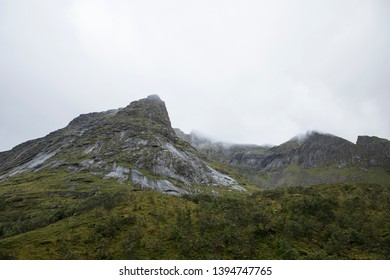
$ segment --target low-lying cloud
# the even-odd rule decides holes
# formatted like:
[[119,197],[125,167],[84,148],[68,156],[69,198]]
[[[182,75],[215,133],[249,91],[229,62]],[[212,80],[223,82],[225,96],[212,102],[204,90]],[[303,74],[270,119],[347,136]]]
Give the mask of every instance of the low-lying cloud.
[[156,93],[166,102],[173,125],[187,132],[195,129],[222,141],[261,144],[279,144],[298,134],[310,130],[318,130],[331,133],[355,142],[357,135],[373,135],[390,138],[390,129],[387,106],[390,102],[388,68],[390,64],[389,49],[390,6],[387,1],[289,1],[285,0],[273,1],[173,1],[76,0],[52,1],[4,1],[0,2],[0,132],[2,136],[0,150],[9,149],[23,141],[42,136],[65,125],[78,114],[125,106],[132,101]]

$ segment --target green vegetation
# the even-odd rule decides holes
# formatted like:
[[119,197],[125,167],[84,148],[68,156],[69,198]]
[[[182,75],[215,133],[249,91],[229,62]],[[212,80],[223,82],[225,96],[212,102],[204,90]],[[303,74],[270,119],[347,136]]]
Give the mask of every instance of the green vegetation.
[[390,259],[390,187],[372,184],[340,184],[287,188],[246,193],[219,188],[196,187],[198,194],[178,197],[140,189],[132,185],[122,185],[113,180],[103,180],[87,172],[70,174],[57,169],[56,171],[42,171],[21,175],[0,184],[0,259]]
[[264,172],[260,172],[243,168],[236,168],[240,171],[240,175],[257,186],[264,188],[269,188],[288,187],[300,185],[330,184],[335,184],[347,182],[362,183],[368,183],[378,184],[386,187],[390,181],[390,171],[387,169],[379,167],[374,167],[366,168],[350,166],[341,168],[328,166],[329,167],[323,167],[303,168],[296,164],[290,164],[289,166],[283,169]]

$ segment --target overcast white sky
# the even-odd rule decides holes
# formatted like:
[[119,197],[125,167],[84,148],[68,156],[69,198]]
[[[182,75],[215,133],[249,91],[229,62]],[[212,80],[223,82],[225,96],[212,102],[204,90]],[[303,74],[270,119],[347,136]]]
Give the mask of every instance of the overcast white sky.
[[337,0],[333,1],[297,0],[198,0],[194,1],[176,0],[73,0],[0,0],[0,151],[7,150],[24,141],[43,136],[66,125],[79,114],[121,107],[150,94],[158,94],[166,103],[173,125],[188,133],[193,129],[219,140],[238,143],[279,144],[298,134],[311,130],[317,130],[337,135],[355,143],[357,135],[374,135],[390,139],[390,0]]

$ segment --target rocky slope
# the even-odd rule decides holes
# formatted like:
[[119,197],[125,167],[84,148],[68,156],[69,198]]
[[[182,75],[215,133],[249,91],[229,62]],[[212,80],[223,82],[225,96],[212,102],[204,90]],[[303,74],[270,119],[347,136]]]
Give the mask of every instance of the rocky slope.
[[71,121],[68,126],[52,133],[45,137],[27,142],[17,146],[10,151],[0,153],[0,181],[23,173],[34,172],[48,169],[65,168],[68,173],[88,172],[106,179],[114,179],[123,184],[127,182],[166,193],[177,194],[191,192],[191,186],[198,185],[202,186],[211,185],[224,186],[243,190],[234,179],[213,169],[201,154],[191,145],[177,137],[172,127],[165,104],[158,96],[152,95],[147,98],[136,101],[124,108],[97,113],[84,114]]
[[[216,143],[194,133],[187,135],[172,128],[164,102],[156,96],[149,96],[120,109],[82,115],[73,120],[68,126],[39,139],[28,141],[7,152],[0,153],[0,259],[390,259],[390,211],[389,141],[375,137],[359,137],[356,144],[331,135],[312,133],[303,138],[294,138],[279,146],[231,145]],[[303,185],[285,189],[259,190],[251,182],[262,188]],[[233,179],[227,173],[243,185],[246,191]],[[344,184],[329,184],[333,182],[349,182]],[[164,195],[189,193],[193,195]]]
[[289,186],[308,184],[352,182],[364,182],[385,183],[390,181],[390,141],[376,137],[359,136],[356,144],[350,142],[334,135],[311,132],[303,137],[296,137],[278,146],[271,147],[251,145],[230,145],[211,141],[194,133],[188,135],[176,130],[178,136],[188,141],[210,159],[230,166],[238,171],[248,179],[260,187],[268,188],[272,187]]
[[334,135],[312,132],[302,137],[296,137],[278,146],[236,145],[214,142],[196,133],[187,135],[178,129],[173,130],[165,104],[158,96],[152,95],[147,98],[132,102],[127,107],[98,113],[83,114],[71,121],[68,126],[44,137],[26,142],[9,151],[0,153],[0,182],[19,175],[48,170],[61,170],[68,174],[82,174],[86,172],[106,180],[115,180],[122,184],[132,184],[166,193],[174,194],[193,193],[196,186],[222,186],[232,189],[244,190],[232,177],[222,173],[213,168],[211,162],[225,172],[230,169],[244,177],[251,183],[262,188],[268,188],[329,183],[364,182],[387,184],[390,180],[390,141],[376,137],[360,136],[355,144]]

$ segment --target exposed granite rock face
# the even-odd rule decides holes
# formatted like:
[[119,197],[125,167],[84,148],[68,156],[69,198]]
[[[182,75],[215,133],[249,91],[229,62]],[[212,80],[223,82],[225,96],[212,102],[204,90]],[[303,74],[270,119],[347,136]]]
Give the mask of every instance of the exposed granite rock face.
[[310,134],[297,151],[298,151],[298,164],[305,168],[329,166],[343,167],[358,162],[360,156],[356,147],[356,145],[344,139],[328,134],[315,133]]
[[179,129],[176,128],[175,131],[178,137],[183,140],[189,142],[194,147],[208,158],[212,160],[226,164],[239,165],[245,162],[245,165],[252,166],[257,165],[258,161],[262,159],[265,153],[270,147],[266,146],[250,145],[232,144],[220,142],[214,142],[207,138],[199,135],[193,131],[189,134],[186,134]]
[[[332,183],[370,180],[379,178],[383,182],[390,178],[390,141],[376,137],[359,136],[356,144],[332,135],[313,132],[302,138],[294,138],[278,146],[237,145],[214,142],[193,132],[188,135],[172,127],[165,104],[158,96],[152,95],[146,98],[133,102],[123,108],[97,113],[83,114],[71,121],[68,126],[44,137],[26,142],[9,151],[0,153],[0,180],[26,173],[44,170],[62,169],[71,174],[87,172],[108,180],[115,180],[123,184],[136,184],[144,188],[148,187],[165,193],[176,194],[191,192],[191,186],[225,186],[240,190],[244,190],[234,179],[213,169],[210,164],[209,159],[232,168],[258,186],[266,188],[301,184]],[[371,173],[374,168],[376,173]]]
[[140,172],[136,170],[132,170],[131,176],[132,180],[133,183],[138,185],[142,188],[152,189],[153,190],[168,194],[178,195],[181,194],[188,194],[189,192],[175,186],[170,182],[167,180],[157,180],[149,178],[145,176]]
[[146,98],[136,101],[131,102],[124,110],[121,110],[120,114],[125,114],[133,118],[137,118],[146,119],[153,122],[160,124],[164,127],[168,129],[173,134],[173,129],[171,128],[171,124],[165,104],[159,97],[158,95],[151,95]]
[[208,140],[201,141],[193,135],[187,136],[186,139],[197,139],[192,144],[205,155],[215,160],[234,166],[244,166],[248,168],[262,172],[276,170],[287,167],[291,164],[297,164],[303,168],[312,168],[329,166],[340,167],[355,165],[363,167],[370,163],[366,161],[376,161],[379,166],[385,166],[390,163],[390,141],[375,137],[359,136],[356,144],[350,142],[337,136],[315,132],[311,132],[306,135],[305,139],[301,140],[294,138],[278,146],[269,147],[250,145],[229,145],[221,143],[215,143]]
[[113,178],[118,180],[118,182],[123,183],[127,180],[128,180],[129,176],[130,169],[114,164],[111,171],[103,177],[105,178],[103,179],[108,179]]
[[[390,178],[388,170],[390,166],[390,141],[375,137],[359,136],[356,144],[350,142],[334,135],[311,132],[300,138],[296,137],[278,146],[271,147],[250,145],[229,145],[222,143],[216,143],[192,133],[188,136],[176,129],[177,136],[188,141],[208,158],[232,167],[249,180],[261,187],[269,187],[290,186],[302,184],[334,183],[371,180],[375,176],[380,176],[370,172],[371,168],[381,168],[384,174]],[[375,182],[384,180],[374,178]]]
[[390,142],[389,140],[373,136],[372,137],[368,136],[359,136],[357,140],[357,146],[367,155],[366,159],[366,164],[370,166],[383,166],[390,167]]
[[[39,169],[65,167],[70,172],[88,171],[105,179],[114,179],[121,183],[136,182],[144,188],[149,184],[151,189],[169,193],[186,193],[184,189],[192,185],[209,185],[234,186],[238,185],[233,179],[217,172],[210,167],[205,157],[187,142],[178,138],[172,127],[165,104],[157,95],[152,95],[147,98],[132,102],[127,107],[98,113],[83,114],[71,121],[68,126],[50,134],[45,137],[24,143],[5,153],[0,153],[0,180],[25,172],[33,172]],[[161,179],[149,179],[150,174]],[[145,179],[141,180],[140,173]]]

